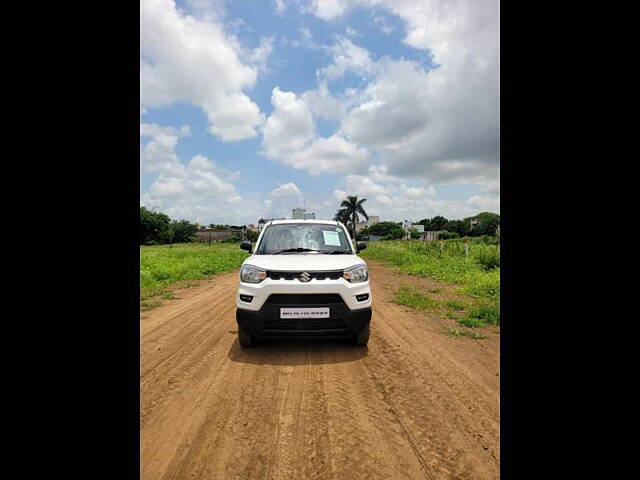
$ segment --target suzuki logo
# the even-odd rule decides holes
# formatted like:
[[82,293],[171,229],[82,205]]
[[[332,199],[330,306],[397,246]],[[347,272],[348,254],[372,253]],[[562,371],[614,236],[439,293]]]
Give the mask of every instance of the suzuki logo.
[[299,279],[302,282],[308,282],[311,280],[311,276],[308,272],[304,272],[300,274]]

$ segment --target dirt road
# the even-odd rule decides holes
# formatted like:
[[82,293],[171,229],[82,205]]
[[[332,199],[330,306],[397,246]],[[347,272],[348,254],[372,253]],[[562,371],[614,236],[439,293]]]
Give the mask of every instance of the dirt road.
[[[371,338],[367,350],[338,341],[276,341],[243,351],[237,342],[235,312],[237,272],[218,276],[192,289],[178,291],[179,298],[141,315],[141,479],[388,479],[499,479],[499,335],[488,329],[489,339],[452,338],[442,333],[445,326],[451,326],[453,321],[415,312],[389,302],[391,291],[408,278],[370,261],[370,272],[374,303]],[[424,279],[409,279],[413,282],[429,282]]]

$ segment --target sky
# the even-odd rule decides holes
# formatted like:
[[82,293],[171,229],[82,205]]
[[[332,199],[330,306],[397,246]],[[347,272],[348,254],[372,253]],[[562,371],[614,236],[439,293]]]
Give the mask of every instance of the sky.
[[500,116],[499,1],[490,0],[141,0],[140,48],[140,204],[173,217],[208,224],[256,224],[259,218],[291,217],[291,210],[299,206],[330,220],[347,194],[367,199],[364,206],[368,214],[392,221],[414,220],[440,215],[450,218],[463,218],[484,211],[500,212]]

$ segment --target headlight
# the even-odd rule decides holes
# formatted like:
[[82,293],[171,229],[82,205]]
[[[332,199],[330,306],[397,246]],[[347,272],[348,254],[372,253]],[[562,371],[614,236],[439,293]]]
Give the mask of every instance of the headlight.
[[344,278],[352,283],[364,282],[368,280],[368,267],[365,265],[359,265],[346,269],[343,273],[343,278]]
[[251,283],[258,283],[266,278],[266,271],[250,265],[246,265],[241,268],[240,277],[242,282]]

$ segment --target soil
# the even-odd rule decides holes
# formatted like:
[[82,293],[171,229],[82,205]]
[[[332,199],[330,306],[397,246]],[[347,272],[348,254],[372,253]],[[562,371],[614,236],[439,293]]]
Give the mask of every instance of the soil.
[[444,330],[456,321],[427,312],[417,312],[391,302],[394,290],[403,283],[412,283],[425,291],[439,287],[442,300],[453,289],[424,279],[402,275],[376,262],[369,262],[374,310],[368,348],[356,347],[340,340],[270,341],[246,350],[238,346],[235,304],[238,272],[227,273],[201,282],[196,288],[176,290],[176,298],[141,314],[140,440],[141,444],[141,479],[393,479],[499,479],[499,337],[494,326],[480,330],[489,336],[483,340],[445,335]]

